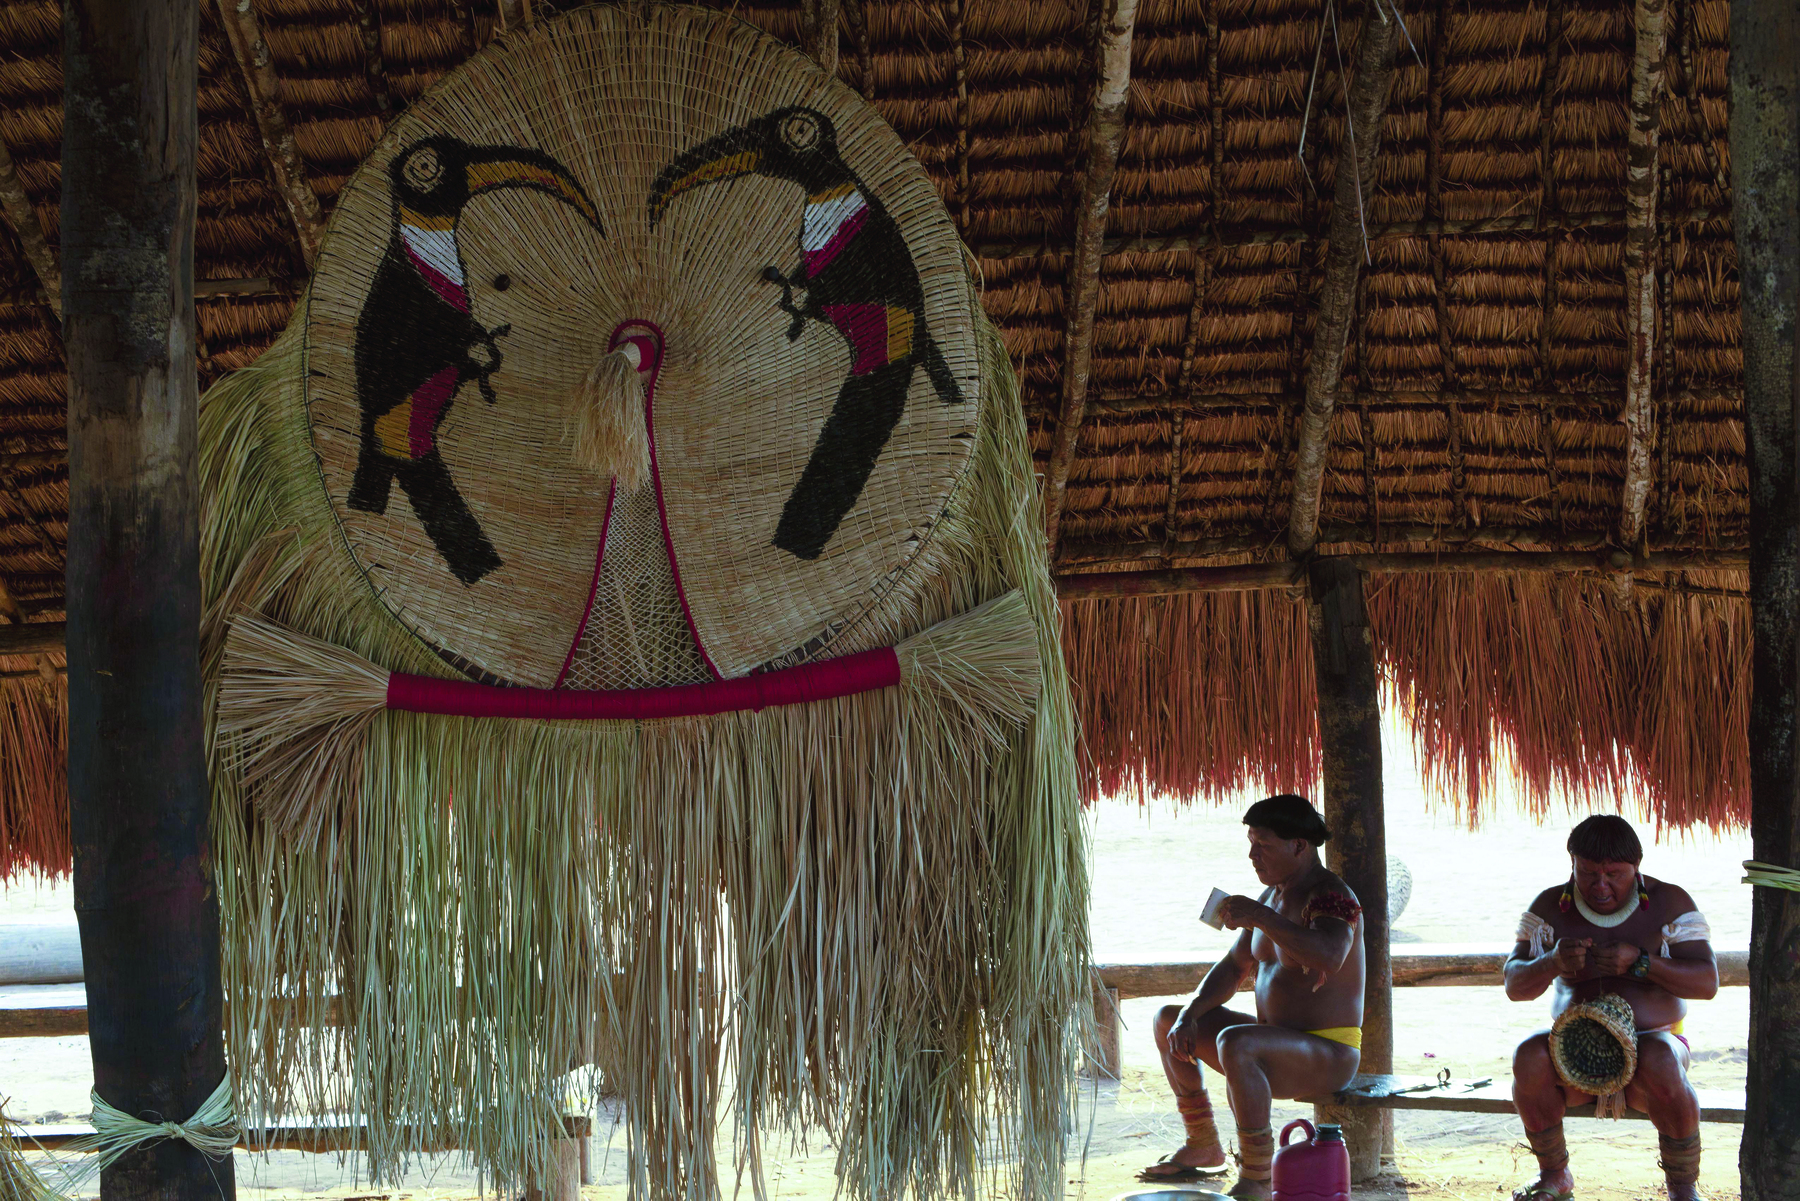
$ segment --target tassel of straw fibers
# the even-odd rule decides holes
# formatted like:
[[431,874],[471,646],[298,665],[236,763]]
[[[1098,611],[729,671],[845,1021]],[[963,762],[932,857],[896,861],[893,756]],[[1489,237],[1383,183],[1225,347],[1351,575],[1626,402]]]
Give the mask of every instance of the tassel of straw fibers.
[[[571,1078],[592,1071],[624,1104],[633,1196],[714,1198],[724,1191],[714,1137],[728,1134],[742,1175],[760,1192],[769,1137],[823,1129],[838,1149],[841,1187],[852,1197],[988,1192],[1040,1199],[1060,1196],[1087,982],[1085,835],[1075,796],[1075,730],[1015,380],[997,335],[984,328],[982,426],[971,467],[892,607],[844,640],[842,650],[893,644],[958,618],[907,648],[911,679],[903,688],[755,713],[648,723],[509,722],[375,711],[361,734],[359,777],[308,833],[284,827],[277,792],[305,793],[307,781],[249,772],[251,725],[293,721],[275,683],[246,695],[214,663],[214,781],[229,1043],[246,1125],[325,1113],[357,1113],[368,1123],[371,1175],[391,1180],[427,1142],[458,1144],[501,1183],[539,1171]],[[445,675],[449,670],[383,610],[344,554],[306,440],[296,338],[288,334],[253,368],[212,389],[202,407],[206,586],[258,645],[319,682],[343,669],[296,639],[316,639],[390,671]],[[219,660],[247,652],[235,628]]]
[[576,460],[600,477],[614,479],[622,494],[630,494],[649,481],[651,470],[649,434],[645,416],[645,398],[635,344],[629,344],[603,356],[586,377],[576,397],[571,432]]

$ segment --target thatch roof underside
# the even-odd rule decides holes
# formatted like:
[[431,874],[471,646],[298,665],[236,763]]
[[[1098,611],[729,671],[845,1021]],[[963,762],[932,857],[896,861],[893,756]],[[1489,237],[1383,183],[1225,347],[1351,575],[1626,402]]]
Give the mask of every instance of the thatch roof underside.
[[[1634,30],[1631,0],[1409,0],[1375,187],[1362,199],[1367,251],[1320,502],[1321,550],[1597,547],[1617,539],[1626,466],[1625,177]],[[1282,553],[1344,105],[1365,0],[1141,0],[1132,41],[1129,99],[1102,260],[1087,411],[1070,468],[1057,555],[1064,572],[1254,560]],[[1071,267],[1100,7],[1082,0],[843,0],[839,72],[900,132],[936,182],[985,276],[985,303],[1020,369],[1036,448],[1045,460],[1063,395]],[[1397,681],[1438,680],[1424,731],[1463,784],[1478,779],[1492,729],[1516,739],[1521,761],[1590,790],[1624,758],[1669,814],[1731,815],[1742,789],[1700,790],[1705,756],[1642,747],[1727,748],[1715,780],[1741,771],[1741,679],[1699,699],[1671,678],[1666,703],[1693,723],[1679,732],[1627,717],[1636,682],[1592,672],[1642,669],[1647,653],[1744,659],[1741,601],[1641,589],[1632,610],[1581,601],[1602,644],[1559,693],[1542,683],[1488,696],[1483,683],[1526,668],[1497,642],[1511,630],[1541,630],[1594,586],[1576,581],[1480,585],[1488,606],[1425,611],[1444,587],[1412,578],[1391,582],[1384,654]],[[1725,0],[1671,0],[1657,189],[1655,449],[1642,548],[1739,549],[1747,517],[1735,260],[1729,220]],[[1073,616],[1071,651],[1086,698],[1094,786],[1134,779],[1191,792],[1260,776],[1306,780],[1312,755],[1294,605],[1277,593],[1161,602],[1153,641],[1143,641],[1142,602],[1088,602]],[[325,213],[393,114],[496,35],[504,9],[540,17],[569,5],[541,0],[254,0],[300,170]],[[253,360],[284,325],[306,275],[302,248],[216,7],[201,5],[197,303],[201,386]],[[64,366],[57,324],[18,237],[0,225],[0,614],[21,621],[59,618],[67,515]],[[51,248],[58,244],[61,12],[54,0],[11,0],[0,8],[0,138]],[[1143,710],[1132,655],[1182,660],[1189,691],[1169,704],[1237,708],[1242,735],[1165,770],[1189,726]],[[797,46],[803,38],[801,5],[715,3]],[[1444,647],[1475,657],[1489,665],[1447,684]]]

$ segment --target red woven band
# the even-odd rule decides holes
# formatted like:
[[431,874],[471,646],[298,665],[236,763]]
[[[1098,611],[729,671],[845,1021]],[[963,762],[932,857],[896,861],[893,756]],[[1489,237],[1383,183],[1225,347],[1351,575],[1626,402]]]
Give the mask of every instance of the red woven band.
[[1319,893],[1309,901],[1303,911],[1301,925],[1310,925],[1313,920],[1320,917],[1336,918],[1353,925],[1361,915],[1362,909],[1360,905],[1343,894],[1335,891]]
[[386,703],[387,709],[452,716],[584,720],[640,720],[711,715],[838,698],[897,685],[901,679],[898,657],[893,648],[878,649],[766,673],[691,685],[625,690],[582,690],[509,687],[397,673],[390,675]]

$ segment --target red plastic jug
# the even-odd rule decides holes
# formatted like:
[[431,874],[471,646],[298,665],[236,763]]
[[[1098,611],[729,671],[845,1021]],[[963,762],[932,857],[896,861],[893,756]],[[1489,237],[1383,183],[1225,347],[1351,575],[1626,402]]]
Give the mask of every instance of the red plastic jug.
[[[1272,1188],[1274,1201],[1348,1201],[1350,1194],[1350,1162],[1341,1127],[1333,1124],[1321,1124],[1315,1129],[1307,1119],[1298,1119],[1284,1126],[1273,1162]],[[1289,1144],[1289,1136],[1297,1128],[1304,1128],[1307,1141]]]

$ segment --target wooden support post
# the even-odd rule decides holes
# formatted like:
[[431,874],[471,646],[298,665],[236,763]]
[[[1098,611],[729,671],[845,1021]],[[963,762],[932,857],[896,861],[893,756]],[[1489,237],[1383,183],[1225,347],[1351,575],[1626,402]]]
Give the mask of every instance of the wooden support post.
[[[1324,782],[1324,817],[1332,836],[1326,848],[1328,866],[1352,888],[1363,907],[1366,974],[1361,1072],[1391,1074],[1393,1059],[1392,986],[1389,939],[1379,695],[1373,641],[1364,602],[1362,574],[1346,561],[1323,559],[1309,566],[1309,617],[1318,696],[1318,718]],[[1392,1111],[1320,1106],[1318,1120],[1341,1123],[1350,1149],[1353,1181],[1365,1181],[1380,1173],[1383,1154],[1392,1154]]]
[[[66,0],[63,6],[62,287],[68,368],[70,541],[67,572],[69,695],[68,766],[76,909],[81,932],[95,1092],[130,1115],[186,1122],[224,1077],[218,903],[212,874],[199,655],[200,584],[195,460],[197,396],[193,291],[198,9],[184,0]],[[164,1139],[127,1153],[101,1174],[103,1201],[228,1201],[235,1194],[232,1162],[212,1162],[184,1141]]]
[[[1634,53],[1630,89],[1626,183],[1627,225],[1624,248],[1627,364],[1623,418],[1627,433],[1625,472],[1621,495],[1619,544],[1629,550],[1637,550],[1646,537],[1645,516],[1654,474],[1656,431],[1653,398],[1656,303],[1657,194],[1660,123],[1667,43],[1666,0],[1636,0]],[[1631,596],[1629,575],[1614,576],[1616,603],[1629,604]]]
[[1091,1076],[1115,1079],[1120,1077],[1122,1062],[1121,1042],[1122,1026],[1119,1011],[1121,996],[1119,988],[1107,988],[1098,975],[1094,973],[1092,980],[1093,1034],[1086,1058],[1085,1071]]
[[579,1201],[582,1178],[582,1139],[560,1138],[549,1141],[548,1153],[549,1166],[547,1178],[528,1181],[524,1193],[524,1201]]
[[1067,312],[1062,403],[1043,483],[1046,539],[1053,554],[1057,545],[1067,483],[1086,407],[1110,192],[1124,136],[1133,35],[1137,0],[1100,0],[1103,15],[1097,49],[1097,79],[1087,127],[1087,149],[1074,248],[1066,281]]
[[[1756,265],[1741,276],[1751,546],[1750,585],[1754,648],[1749,746],[1753,853],[1760,861],[1800,868],[1800,773],[1796,769],[1796,708],[1800,683],[1800,433],[1800,229],[1794,217],[1800,205],[1800,12],[1791,0],[1739,0],[1730,10],[1730,133],[1734,231],[1740,263]],[[1760,886],[1754,893],[1750,947],[1750,1018],[1746,1121],[1739,1153],[1743,1201],[1800,1200],[1800,893]]]
[[1401,32],[1398,4],[1391,18],[1372,4],[1365,9],[1364,25],[1358,44],[1356,76],[1347,85],[1346,128],[1339,155],[1329,229],[1329,239],[1308,366],[1288,530],[1289,549],[1297,555],[1310,551],[1316,540],[1333,409],[1354,310],[1356,287],[1365,256],[1366,208],[1373,195],[1382,126],[1387,109],[1395,55]]

